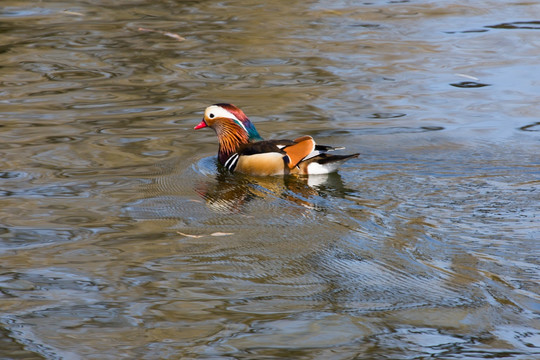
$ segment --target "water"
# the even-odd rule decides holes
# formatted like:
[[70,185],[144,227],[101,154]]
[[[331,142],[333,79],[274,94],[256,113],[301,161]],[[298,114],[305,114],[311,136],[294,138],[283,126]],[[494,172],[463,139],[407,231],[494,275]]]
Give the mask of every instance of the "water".
[[[1,150],[0,197],[0,355],[10,359],[281,359],[428,359],[540,358],[540,188],[539,55],[540,5],[535,2],[499,1],[388,1],[254,2],[243,0],[227,2],[141,1],[42,2],[3,1],[0,17],[0,146]],[[207,104],[229,101],[243,108],[265,138],[311,135],[324,144],[346,146],[348,151],[363,154],[326,178],[253,178],[222,173],[215,166],[217,143],[213,131],[192,131]]]

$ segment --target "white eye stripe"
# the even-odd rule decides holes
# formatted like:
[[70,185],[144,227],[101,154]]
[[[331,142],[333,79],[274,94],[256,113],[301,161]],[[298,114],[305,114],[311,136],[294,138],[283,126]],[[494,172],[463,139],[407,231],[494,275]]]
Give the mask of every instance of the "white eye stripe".
[[219,117],[230,118],[235,120],[239,120],[235,115],[223,108],[218,106],[212,105],[206,109],[206,113],[208,117],[213,118],[209,115],[214,115],[214,117]]
[[[216,117],[229,118],[235,120],[238,125],[240,125],[247,133],[247,130],[243,123],[233,114],[225,109],[221,107],[216,105],[213,105],[208,107],[205,111],[205,116],[212,119],[212,118]],[[214,114],[214,117],[210,116]]]

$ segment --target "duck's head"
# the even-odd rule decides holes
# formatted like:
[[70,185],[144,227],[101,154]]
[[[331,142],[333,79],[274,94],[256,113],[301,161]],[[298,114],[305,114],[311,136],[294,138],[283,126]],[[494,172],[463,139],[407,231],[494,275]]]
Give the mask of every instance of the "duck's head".
[[220,103],[209,106],[205,110],[202,121],[193,129],[199,129],[209,127],[213,129],[219,137],[230,131],[245,133],[249,141],[258,141],[262,139],[253,124],[244,113],[241,109],[231,104],[224,103]]

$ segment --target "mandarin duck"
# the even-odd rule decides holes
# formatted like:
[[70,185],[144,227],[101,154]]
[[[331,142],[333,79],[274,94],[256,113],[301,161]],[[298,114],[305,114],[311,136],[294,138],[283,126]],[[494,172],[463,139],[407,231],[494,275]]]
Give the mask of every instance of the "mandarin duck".
[[266,176],[292,174],[308,175],[313,174],[325,174],[335,171],[340,164],[349,159],[357,157],[358,153],[347,155],[333,155],[327,154],[328,151],[339,150],[344,148],[321,145],[317,145],[311,136],[302,136],[293,140],[263,140],[253,124],[241,109],[231,104],[220,103],[209,106],[205,110],[203,119],[194,129],[209,127],[215,131],[219,141],[218,158],[219,163],[231,172],[237,172],[255,176]]

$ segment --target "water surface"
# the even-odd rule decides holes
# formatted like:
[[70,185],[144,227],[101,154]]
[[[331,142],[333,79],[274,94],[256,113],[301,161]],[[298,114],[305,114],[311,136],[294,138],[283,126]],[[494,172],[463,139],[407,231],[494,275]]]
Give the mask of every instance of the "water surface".
[[[275,1],[267,4],[243,0],[226,2],[166,1],[41,2],[3,1],[0,16],[0,271],[0,354],[9,359],[363,359],[477,359],[494,358],[529,359],[540,357],[540,119],[538,55],[540,50],[540,6],[534,2],[502,1]],[[193,131],[207,105],[227,101],[242,107],[265,138],[311,135],[324,144],[343,146],[362,155],[326,178],[255,178],[222,173],[215,164],[216,139],[212,131]]]

